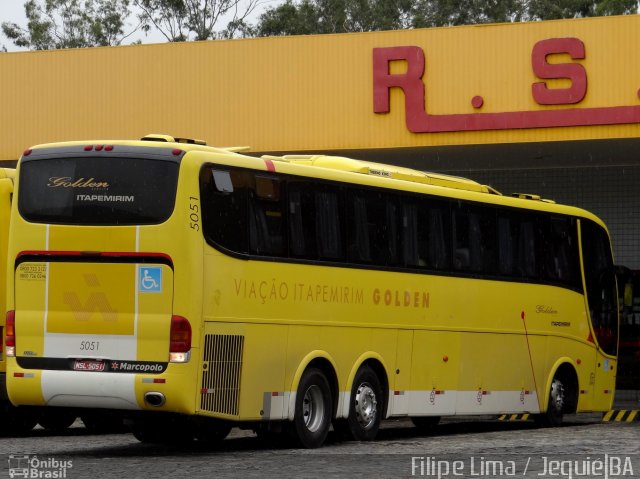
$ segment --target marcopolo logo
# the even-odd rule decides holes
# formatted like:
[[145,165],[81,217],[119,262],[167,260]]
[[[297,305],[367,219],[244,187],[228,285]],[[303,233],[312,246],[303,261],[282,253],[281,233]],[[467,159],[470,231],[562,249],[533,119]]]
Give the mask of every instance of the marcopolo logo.
[[73,467],[73,460],[62,460],[51,457],[41,458],[35,455],[30,455],[24,454],[22,455],[9,455],[8,461],[9,463],[9,474],[10,478],[59,479],[68,477],[67,471]]
[[166,363],[145,362],[137,361],[111,361],[109,370],[112,372],[124,372],[147,373],[162,373],[166,368]]

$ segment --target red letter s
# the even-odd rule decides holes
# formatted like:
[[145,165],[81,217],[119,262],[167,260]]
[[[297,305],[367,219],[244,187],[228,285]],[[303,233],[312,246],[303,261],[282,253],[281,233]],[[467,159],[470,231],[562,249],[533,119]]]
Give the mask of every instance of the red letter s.
[[585,59],[585,44],[577,38],[560,38],[556,39],[548,39],[537,42],[534,46],[532,52],[532,67],[536,76],[542,79],[555,79],[566,78],[571,80],[571,87],[559,89],[549,89],[545,82],[532,83],[532,93],[535,100],[538,104],[545,105],[572,104],[580,102],[586,96],[587,82],[587,74],[583,65],[576,63],[553,64],[547,63],[547,56],[552,54],[567,53],[574,59]]

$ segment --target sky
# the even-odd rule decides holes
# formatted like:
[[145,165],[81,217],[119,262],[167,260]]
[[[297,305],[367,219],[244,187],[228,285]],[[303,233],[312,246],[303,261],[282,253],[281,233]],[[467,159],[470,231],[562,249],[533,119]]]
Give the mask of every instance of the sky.
[[[24,0],[0,0],[0,23],[5,22],[11,22],[16,23],[22,26],[26,26],[26,17],[24,11]],[[145,43],[163,43],[167,40],[158,32],[151,32],[147,35],[141,33],[133,36],[125,40],[124,44],[129,44],[138,39]],[[0,32],[0,47],[5,46],[8,51],[17,51],[24,50],[17,47]],[[264,9],[259,6],[252,14],[249,18],[249,23],[255,23],[260,13]],[[274,0],[264,0],[260,2],[263,5],[273,4]],[[226,24],[223,19],[219,24],[219,28],[223,29]]]
[[[21,26],[25,26],[27,22],[24,10],[24,0],[0,0],[0,23],[5,22],[11,22],[16,23]],[[166,41],[161,34],[151,34],[146,38],[143,32],[141,34],[124,42],[129,43],[139,39],[144,43],[158,43]],[[0,32],[0,46],[5,46],[8,51],[19,51],[24,49],[18,48]]]

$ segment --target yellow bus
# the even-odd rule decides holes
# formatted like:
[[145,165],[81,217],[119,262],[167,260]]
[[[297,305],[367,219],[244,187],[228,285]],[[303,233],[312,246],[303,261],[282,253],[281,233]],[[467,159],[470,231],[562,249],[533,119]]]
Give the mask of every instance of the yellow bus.
[[331,425],[358,441],[375,439],[382,418],[409,417],[419,427],[429,427],[442,416],[531,412],[543,423],[556,425],[566,413],[609,410],[614,395],[618,328],[617,293],[610,240],[604,223],[591,213],[529,195],[504,196],[489,187],[465,179],[339,157],[321,156],[251,157],[230,149],[208,147],[202,142],[154,134],[137,141],[92,141],[41,145],[27,150],[19,161],[9,243],[7,338],[9,397],[14,404],[121,411],[129,417],[137,439],[151,441],[169,438],[212,440],[223,438],[235,424],[261,433],[286,432],[305,448],[322,446]]

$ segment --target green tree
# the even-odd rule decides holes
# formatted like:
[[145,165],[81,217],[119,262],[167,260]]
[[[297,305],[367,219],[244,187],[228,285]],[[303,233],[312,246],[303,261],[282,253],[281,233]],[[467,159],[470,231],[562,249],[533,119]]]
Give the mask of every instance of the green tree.
[[637,13],[638,9],[638,4],[637,0],[598,0],[594,1],[586,0],[531,0],[528,8],[528,12],[531,19],[541,20],[585,17],[628,14]]
[[261,36],[356,32],[400,29],[410,27],[409,16],[413,0],[301,0],[298,4],[291,0],[286,0],[284,4],[269,8],[261,15],[255,30],[256,34]]
[[460,25],[467,24],[490,23],[521,21],[526,15],[526,6],[522,0],[417,0],[413,6],[412,27],[426,27]]
[[260,17],[254,30],[257,35],[265,36],[274,35],[312,34],[385,30],[470,24],[545,20],[550,19],[638,13],[638,0],[298,0],[286,0],[283,4],[267,9]]
[[[168,41],[206,40],[220,38],[232,38],[236,36],[243,36],[252,35],[252,28],[243,21],[257,6],[259,0],[133,0],[135,5],[141,10],[140,19],[146,30],[154,29],[161,33]],[[225,30],[217,31],[216,28],[221,20],[231,17]]]
[[130,0],[43,0],[27,0],[24,5],[27,21],[26,28],[11,22],[2,22],[3,34],[18,47],[40,50],[118,45],[133,32],[125,33],[126,21],[130,14],[129,5]]

